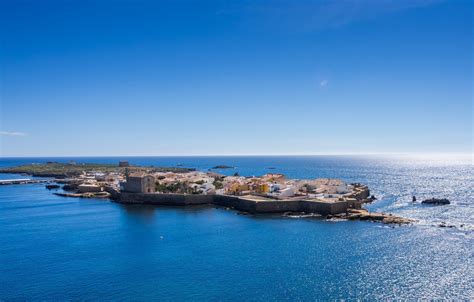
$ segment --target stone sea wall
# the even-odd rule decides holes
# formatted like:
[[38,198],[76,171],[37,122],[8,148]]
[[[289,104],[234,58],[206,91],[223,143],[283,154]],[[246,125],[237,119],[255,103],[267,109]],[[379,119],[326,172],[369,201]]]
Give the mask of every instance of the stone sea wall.
[[188,205],[192,205],[213,204],[213,195],[197,195],[179,194],[157,193],[131,193],[121,192],[117,201],[122,203],[141,204],[171,205],[180,206]]
[[318,213],[324,215],[332,214],[336,214],[346,212],[346,211],[348,207],[348,202],[344,201],[339,201],[331,203],[320,202],[306,201],[302,200],[304,201],[300,201],[300,208],[302,212],[311,213]]
[[213,195],[172,194],[160,193],[131,193],[121,192],[116,201],[121,203],[134,204],[144,204],[165,205],[176,206],[197,205],[212,204],[221,206],[234,208],[240,211],[255,213],[273,213],[296,212],[316,213],[324,215],[342,213],[346,212],[349,203],[345,201],[332,202],[334,203],[300,200],[292,200],[258,201],[236,197],[237,196]]

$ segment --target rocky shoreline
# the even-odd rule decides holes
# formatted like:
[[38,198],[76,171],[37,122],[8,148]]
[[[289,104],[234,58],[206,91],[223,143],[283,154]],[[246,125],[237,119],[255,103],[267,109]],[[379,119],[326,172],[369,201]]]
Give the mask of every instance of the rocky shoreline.
[[366,221],[381,222],[385,224],[398,224],[400,225],[405,224],[409,224],[417,221],[410,219],[385,213],[370,212],[365,209],[350,209],[345,213],[338,214],[332,215],[328,215],[327,219],[336,219],[357,220]]

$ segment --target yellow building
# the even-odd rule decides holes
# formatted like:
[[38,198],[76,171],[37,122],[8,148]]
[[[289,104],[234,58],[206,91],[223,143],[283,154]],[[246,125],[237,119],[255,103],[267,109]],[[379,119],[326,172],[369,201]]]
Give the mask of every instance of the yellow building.
[[255,189],[257,193],[268,193],[269,191],[269,185],[266,183],[260,183],[262,184],[257,184],[256,189]]
[[244,191],[248,191],[249,189],[249,185],[244,183],[235,182],[229,185],[226,190],[228,195],[229,194],[237,195],[240,193]]

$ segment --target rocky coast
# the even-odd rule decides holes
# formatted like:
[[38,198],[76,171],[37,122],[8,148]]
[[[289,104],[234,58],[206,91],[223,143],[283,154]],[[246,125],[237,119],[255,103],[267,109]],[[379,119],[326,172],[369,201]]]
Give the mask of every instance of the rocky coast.
[[[85,164],[49,162],[45,164],[34,164],[2,169],[0,173],[22,173],[34,176],[55,177],[57,178],[45,187],[56,190],[55,195],[66,197],[87,198],[102,198],[125,204],[145,204],[167,206],[184,206],[203,205],[220,206],[251,214],[281,214],[285,216],[298,217],[320,216],[332,220],[356,220],[380,222],[388,224],[408,224],[415,221],[390,214],[369,212],[363,208],[363,204],[373,202],[375,198],[366,185],[357,183],[347,184],[337,179],[318,179],[300,180],[286,179],[284,175],[272,173],[259,177],[227,176],[211,172],[198,172],[191,168],[175,167],[149,167],[131,166],[122,162],[118,165],[102,164]],[[59,184],[63,185],[59,192]]]

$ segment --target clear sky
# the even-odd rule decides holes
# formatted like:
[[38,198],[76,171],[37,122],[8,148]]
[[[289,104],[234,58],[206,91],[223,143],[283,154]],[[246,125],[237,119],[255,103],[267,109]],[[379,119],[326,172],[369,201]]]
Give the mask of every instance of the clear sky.
[[106,1],[0,0],[1,66],[0,156],[145,155],[277,154],[387,153],[412,152],[454,152],[471,153],[473,144],[473,1],[388,0],[358,1],[289,0],[207,1]]

